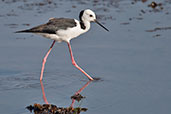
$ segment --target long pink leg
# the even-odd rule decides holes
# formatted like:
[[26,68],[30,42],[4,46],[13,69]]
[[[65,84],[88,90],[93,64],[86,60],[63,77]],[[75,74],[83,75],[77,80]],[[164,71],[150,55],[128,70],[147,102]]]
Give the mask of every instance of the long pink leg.
[[71,47],[70,42],[67,42],[69,50],[71,56],[72,64],[79,70],[89,78],[89,80],[95,80],[90,76],[82,69],[78,66],[74,59]]
[[43,74],[45,65],[47,58],[51,51],[53,46],[54,46],[55,42],[55,40],[54,40],[51,46],[50,47],[50,48],[46,54],[43,60],[42,65],[40,78],[40,82],[43,78]]

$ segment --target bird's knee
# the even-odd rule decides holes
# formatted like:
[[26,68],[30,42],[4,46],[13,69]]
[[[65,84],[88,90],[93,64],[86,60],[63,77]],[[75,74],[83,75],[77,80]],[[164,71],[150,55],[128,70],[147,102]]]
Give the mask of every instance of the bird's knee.
[[71,63],[76,67],[79,66],[74,62]]
[[74,62],[71,63],[75,66],[77,64]]
[[43,63],[47,62],[46,61],[45,57],[43,60]]

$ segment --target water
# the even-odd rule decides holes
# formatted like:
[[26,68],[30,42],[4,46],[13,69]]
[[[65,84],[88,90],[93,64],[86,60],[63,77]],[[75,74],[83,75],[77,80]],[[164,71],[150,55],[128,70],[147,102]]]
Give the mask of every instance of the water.
[[[97,81],[91,82],[80,94],[86,97],[81,103],[75,102],[74,106],[77,107],[79,106],[88,108],[87,114],[98,114],[111,113],[122,114],[126,113],[131,114],[170,114],[171,110],[170,106],[171,92],[171,75],[171,51],[170,38],[171,34],[170,30],[171,24],[171,1],[167,0],[156,0],[156,3],[162,3],[161,7],[159,6],[154,9],[147,6],[153,1],[149,0],[147,2],[123,0],[93,0],[95,1],[83,0],[79,1],[75,0],[67,0],[53,1],[49,3],[45,0],[41,1],[28,0],[6,0],[0,2],[0,36],[0,58],[0,109],[1,113],[12,114],[31,114],[25,107],[37,103],[44,104],[41,88],[39,80],[42,59],[45,54],[51,45],[52,41],[33,34],[14,34],[15,31],[32,27],[47,22],[49,17],[61,17],[78,18],[79,12],[83,9],[89,8],[95,11],[98,16],[99,21],[103,23],[111,32],[107,32],[97,25],[92,23],[91,30],[87,33],[82,35],[75,39],[71,42],[75,58],[79,65],[83,68],[93,77],[101,79]],[[66,43],[56,43],[47,61],[43,83],[48,102],[61,107],[67,107],[71,105],[72,101],[70,97],[83,86],[88,80],[83,74],[72,66],[68,49]]]

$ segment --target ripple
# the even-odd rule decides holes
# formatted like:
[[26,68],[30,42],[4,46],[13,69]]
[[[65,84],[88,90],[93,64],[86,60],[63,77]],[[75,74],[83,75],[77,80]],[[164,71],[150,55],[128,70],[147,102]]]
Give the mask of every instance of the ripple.
[[31,73],[20,73],[12,75],[7,75],[1,76],[0,81],[0,86],[1,84],[0,89],[1,90],[10,90],[15,89],[30,88],[35,88],[39,87],[39,81],[37,81],[38,79],[36,75],[37,74]]

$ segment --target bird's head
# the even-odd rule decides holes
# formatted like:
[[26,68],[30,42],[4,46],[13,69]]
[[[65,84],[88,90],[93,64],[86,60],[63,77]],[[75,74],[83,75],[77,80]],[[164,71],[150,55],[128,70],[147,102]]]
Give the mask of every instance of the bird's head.
[[84,10],[83,9],[80,13],[79,17],[81,21],[87,21],[91,22],[95,20],[96,20],[96,16],[94,12],[92,10],[88,9]]
[[101,26],[103,28],[108,31],[109,31],[109,30],[97,21],[95,13],[91,10],[89,9],[85,9],[87,10],[83,10],[81,11],[79,17],[81,22],[82,20],[83,22],[86,21],[91,22],[95,22]]

